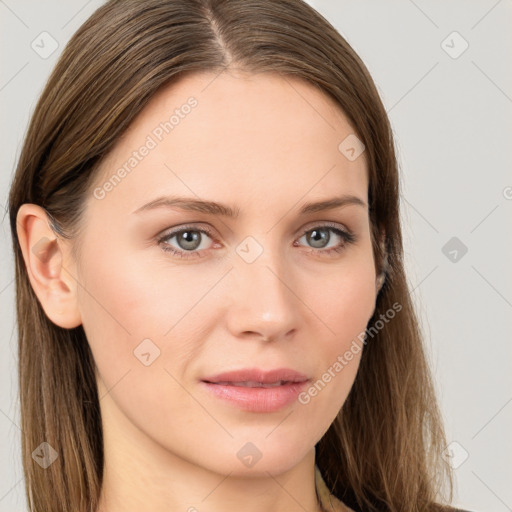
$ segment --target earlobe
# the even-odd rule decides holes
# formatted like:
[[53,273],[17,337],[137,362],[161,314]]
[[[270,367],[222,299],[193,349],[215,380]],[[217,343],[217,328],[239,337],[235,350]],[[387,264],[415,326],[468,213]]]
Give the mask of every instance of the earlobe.
[[45,313],[54,324],[67,329],[76,327],[82,323],[77,300],[77,283],[66,267],[73,264],[69,257],[65,241],[57,237],[51,227],[50,220],[44,208],[34,204],[26,204],[20,207],[17,214],[17,235],[31,285]]

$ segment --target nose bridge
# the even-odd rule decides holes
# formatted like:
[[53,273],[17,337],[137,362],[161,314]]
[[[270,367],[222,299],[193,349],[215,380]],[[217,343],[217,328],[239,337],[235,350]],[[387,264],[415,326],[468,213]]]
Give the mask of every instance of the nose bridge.
[[239,332],[251,331],[260,333],[269,337],[274,337],[286,334],[291,329],[296,327],[295,323],[297,316],[298,302],[292,291],[294,287],[291,275],[291,267],[286,261],[282,243],[270,236],[247,236],[236,248],[233,299],[231,311],[232,315],[232,327]]

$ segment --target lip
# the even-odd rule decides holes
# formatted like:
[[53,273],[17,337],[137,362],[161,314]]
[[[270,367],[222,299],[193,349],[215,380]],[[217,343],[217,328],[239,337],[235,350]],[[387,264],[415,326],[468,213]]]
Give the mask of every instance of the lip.
[[[201,380],[201,385],[216,397],[226,401],[240,409],[251,412],[268,413],[277,411],[294,402],[300,392],[304,390],[310,380],[307,376],[292,369],[282,368],[266,371],[256,368],[244,369],[221,373]],[[254,385],[274,385],[271,387],[251,387]],[[250,385],[239,385],[244,382]]]
[[201,379],[202,381],[214,383],[223,382],[234,382],[251,381],[263,383],[274,383],[278,381],[282,381],[301,382],[309,380],[307,376],[292,369],[286,368],[279,368],[271,370],[265,370],[257,368],[246,368],[222,373]]

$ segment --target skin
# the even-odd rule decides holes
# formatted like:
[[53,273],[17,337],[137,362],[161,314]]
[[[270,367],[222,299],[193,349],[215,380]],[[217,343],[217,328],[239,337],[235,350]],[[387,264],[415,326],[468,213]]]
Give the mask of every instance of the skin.
[[[18,234],[32,285],[48,317],[64,329],[83,324],[95,360],[105,443],[105,469],[100,510],[107,512],[129,511],[250,512],[319,511],[314,484],[315,445],[331,425],[348,395],[358,369],[361,353],[356,355],[307,405],[296,402],[274,413],[246,412],[209,394],[200,384],[200,379],[222,371],[250,367],[271,368],[288,367],[306,374],[315,383],[366,327],[376,305],[376,278],[367,207],[354,204],[300,216],[301,205],[345,194],[354,195],[367,204],[368,181],[365,154],[351,162],[337,148],[354,131],[339,107],[319,90],[295,78],[264,74],[252,75],[232,70],[219,74],[192,74],[158,92],[103,162],[86,201],[78,260],[72,259],[71,242],[60,239],[51,231],[44,211],[36,205],[24,204],[18,213]],[[92,195],[145,141],[147,136],[193,95],[199,104],[119,183],[100,200]],[[172,194],[217,201],[241,210],[237,219],[164,207],[132,213],[155,198]],[[156,236],[191,223],[195,229],[209,227],[213,236],[198,233],[202,243],[189,260],[163,250],[166,244],[185,253],[187,245],[175,237],[159,243]],[[302,233],[323,227],[327,221],[356,235],[354,243],[346,243],[331,230],[326,250]],[[161,354],[147,367],[133,353],[142,340],[150,338]],[[247,263],[235,250],[250,235],[264,251],[253,263]],[[243,464],[236,454],[248,441],[257,447],[262,457],[252,468]],[[341,252],[326,254],[327,249],[343,245]],[[37,256],[30,250],[38,243]]]

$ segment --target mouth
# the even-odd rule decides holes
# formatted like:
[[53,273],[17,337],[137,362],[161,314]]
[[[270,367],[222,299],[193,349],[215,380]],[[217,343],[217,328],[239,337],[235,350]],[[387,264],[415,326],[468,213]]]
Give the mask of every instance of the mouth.
[[257,370],[243,370],[222,374],[201,380],[202,386],[212,395],[223,402],[240,409],[250,412],[266,413],[275,412],[288,406],[295,402],[300,392],[304,390],[310,379],[304,375],[289,369],[281,369],[265,372]]

